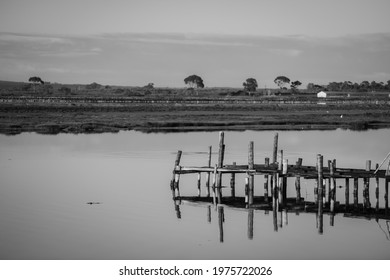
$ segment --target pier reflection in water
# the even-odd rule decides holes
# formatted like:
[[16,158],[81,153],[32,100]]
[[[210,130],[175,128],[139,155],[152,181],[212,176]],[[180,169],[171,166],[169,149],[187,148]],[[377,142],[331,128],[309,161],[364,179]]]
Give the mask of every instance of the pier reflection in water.
[[[327,228],[336,227],[335,221],[335,217],[339,216],[341,223],[348,219],[352,219],[370,221],[374,221],[378,227],[383,233],[383,238],[390,242],[390,220],[376,217],[371,218],[367,216],[352,216],[341,213],[336,214],[332,213],[323,214],[313,213],[298,210],[294,211],[290,211],[286,208],[280,211],[258,210],[252,208],[246,209],[235,208],[227,205],[215,205],[203,202],[196,202],[185,200],[175,200],[175,209],[178,219],[186,219],[186,217],[181,214],[181,209],[184,207],[195,207],[202,211],[205,209],[205,222],[210,224],[214,223],[218,223],[218,233],[219,242],[223,243],[225,240],[224,235],[225,229],[224,227],[225,221],[229,219],[229,215],[225,215],[225,208],[229,212],[239,211],[240,212],[246,212],[247,220],[247,239],[252,240],[256,238],[256,234],[260,237],[264,236],[263,231],[266,232],[271,227],[275,233],[289,227],[289,221],[291,216],[295,216],[294,220],[296,220],[300,217],[305,220],[305,224],[309,215],[311,221],[308,228],[301,228],[302,232],[316,230],[318,234],[323,235]],[[262,226],[266,224],[267,228],[258,228],[257,232],[253,231],[258,220]],[[324,219],[330,222],[324,225]],[[241,231],[244,232],[246,228],[242,228]],[[231,242],[235,240],[227,240]]]

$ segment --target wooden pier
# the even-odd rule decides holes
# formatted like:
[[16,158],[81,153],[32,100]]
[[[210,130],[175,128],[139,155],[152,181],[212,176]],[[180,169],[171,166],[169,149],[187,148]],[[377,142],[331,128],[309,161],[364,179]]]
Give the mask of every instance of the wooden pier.
[[[388,193],[390,177],[389,167],[390,160],[385,169],[380,169],[390,155],[390,152],[381,164],[376,164],[374,169],[371,160],[367,160],[364,169],[338,167],[335,159],[324,162],[323,155],[318,154],[316,166],[303,165],[303,158],[298,158],[295,164],[289,164],[287,159],[283,158],[283,150],[278,150],[278,132],[274,136],[272,158],[264,158],[261,163],[255,163],[254,154],[254,144],[252,140],[248,145],[248,163],[240,164],[234,162],[230,164],[225,163],[224,157],[226,148],[224,142],[224,132],[219,132],[218,162],[213,166],[211,165],[212,147],[209,147],[207,165],[198,167],[180,166],[182,151],[178,151],[174,166],[171,184],[172,195],[175,201],[187,200],[214,204],[216,206],[223,205],[241,208],[258,209],[278,211],[297,211],[314,212],[318,214],[320,221],[324,212],[333,215],[339,213],[349,216],[355,216],[380,219],[390,219],[390,214],[388,210]],[[180,176],[188,174],[198,174],[197,180],[198,196],[185,196],[181,195],[179,186]],[[306,202],[301,193],[301,179],[313,181],[313,188],[308,190],[313,192],[314,200]],[[337,201],[336,192],[336,179],[344,181],[344,205]],[[245,179],[243,183],[245,190],[245,196],[239,198],[236,193],[238,183],[236,179],[236,174],[244,174]],[[264,187],[262,191],[263,196],[255,196],[255,176],[264,176]],[[295,178],[295,197],[287,197],[288,182],[286,178]],[[202,196],[202,174],[206,174],[206,194]],[[230,175],[230,186],[222,186],[222,177]],[[373,203],[369,190],[375,186],[375,203]],[[384,199],[384,207],[379,208],[380,193]],[[223,194],[223,190],[230,189],[229,195]],[[363,186],[359,186],[359,182],[363,182]],[[353,196],[353,201],[351,201],[351,192]],[[359,197],[364,199],[359,202]],[[373,187],[372,182],[376,182]],[[349,189],[353,185],[353,190]]]

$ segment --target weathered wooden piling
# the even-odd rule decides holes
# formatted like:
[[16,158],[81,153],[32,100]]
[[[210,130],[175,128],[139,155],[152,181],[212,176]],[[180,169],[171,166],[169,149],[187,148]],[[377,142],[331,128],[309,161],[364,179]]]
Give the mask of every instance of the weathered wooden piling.
[[[300,203],[301,199],[301,188],[300,181],[301,183],[300,176],[301,175],[297,175],[295,180],[296,196],[296,203]],[[302,164],[302,158],[298,158],[298,161],[296,163],[296,168],[300,168]]]
[[[250,173],[249,178],[248,197],[248,204],[250,207],[253,203],[254,197],[254,175]],[[253,170],[254,168],[254,143],[252,140],[249,144],[248,149],[248,169]]]
[[[224,155],[225,148],[224,141],[224,132],[220,132],[219,135],[219,144],[218,163],[218,168],[222,168],[223,167]],[[222,172],[218,172],[217,187],[218,204],[219,203],[221,203],[222,199],[222,189],[221,191],[222,183]]]
[[321,155],[317,155],[318,171],[318,180],[319,184],[318,189],[318,214],[319,220],[318,218],[319,224],[318,230],[321,235],[323,232],[323,194],[324,190],[323,177],[323,156]]
[[212,194],[213,192],[213,204],[216,205],[217,205],[217,198],[216,189],[217,173],[217,165],[215,165],[213,175]]
[[[269,175],[264,175],[264,202],[267,203],[268,203],[269,199],[268,200],[269,193],[268,188],[269,190]],[[265,167],[269,167],[269,159],[267,156],[265,159]]]
[[245,178],[245,191],[244,189],[245,195],[245,203],[248,204],[249,200],[249,176],[248,174]]
[[[180,173],[179,173],[175,175],[173,191],[174,197],[180,197],[180,190],[179,185],[180,177]],[[180,171],[181,170],[181,166],[177,166],[176,170]]]
[[211,223],[211,207],[212,206],[208,205],[207,210],[207,219],[208,223]]
[[[378,176],[375,176],[376,189],[375,190],[376,203],[375,212],[378,213],[379,211],[379,180]],[[379,164],[377,162],[376,167],[377,170],[379,168]]]
[[280,150],[279,153],[278,169],[280,171],[282,170],[283,162],[283,150]]
[[[386,178],[385,181],[385,192],[384,196],[385,204],[385,213],[388,214],[388,194],[389,186],[390,178]],[[390,164],[390,161],[389,162]]]
[[[365,177],[364,180],[363,198],[363,209],[364,211],[370,208],[371,207],[370,202],[369,187],[369,183],[370,179],[369,177]],[[371,167],[371,160],[367,160],[366,163],[366,171],[370,171]]]
[[[235,173],[232,172],[231,175],[230,183],[231,191],[231,197],[233,197],[234,199],[235,195]],[[236,165],[236,162],[233,162],[233,169]]]
[[[318,193],[319,188],[320,184],[320,182],[318,178],[318,175],[315,179],[314,192],[314,199],[315,205],[318,205],[319,198]],[[317,153],[316,169],[317,175],[319,171],[319,157],[322,155],[318,154]],[[321,183],[322,185],[322,180]]]
[[284,202],[283,187],[283,177],[281,177],[278,173],[277,175],[277,179],[278,195],[278,205],[279,207],[283,207],[284,206]]
[[[207,172],[206,175],[206,185],[207,193],[207,197],[210,197],[210,177],[211,173],[209,172]],[[212,150],[212,146],[209,146],[208,157],[208,165],[206,166],[211,167],[211,162]]]
[[349,190],[349,178],[345,178],[345,210],[348,211],[349,207],[349,195],[350,197]]
[[271,183],[272,191],[272,203],[273,217],[274,227],[274,231],[278,231],[277,217],[278,207],[278,180],[277,178],[278,174],[276,173],[275,172],[272,176],[272,185]]
[[281,195],[280,204],[283,208],[285,206],[287,198],[287,177],[288,165],[288,161],[287,159],[283,159],[282,170],[282,176],[280,179],[280,191]]
[[171,183],[171,190],[173,190],[174,192],[175,186],[176,176],[177,174],[175,172],[179,166],[182,154],[182,152],[180,149],[177,153],[174,165],[173,173]]
[[273,161],[271,162],[275,163],[277,162],[277,158],[278,144],[278,133],[275,133],[274,137],[273,150]]
[[354,188],[353,192],[354,200],[354,209],[357,210],[358,208],[358,179],[356,176],[354,179]]
[[335,210],[335,197],[336,189],[334,176],[335,170],[335,159],[332,163],[332,161],[330,161],[330,184],[329,188],[330,198],[330,211],[333,213]]
[[198,197],[202,196],[201,195],[201,174],[202,173],[198,172],[197,184],[198,192]]

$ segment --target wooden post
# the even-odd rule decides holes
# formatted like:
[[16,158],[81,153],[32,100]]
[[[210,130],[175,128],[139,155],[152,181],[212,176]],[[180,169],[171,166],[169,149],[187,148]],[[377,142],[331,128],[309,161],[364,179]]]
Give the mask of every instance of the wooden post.
[[[376,205],[375,210],[376,208],[376,213],[380,212],[379,211],[379,177],[377,176],[375,176],[376,188],[375,192],[376,200]],[[376,171],[379,167],[379,164],[377,162],[376,167]]]
[[287,202],[287,177],[288,165],[288,161],[287,159],[283,159],[282,174],[282,188],[283,204],[284,207]]
[[248,239],[252,240],[253,238],[253,227],[254,213],[254,209],[249,209],[248,212],[248,229],[247,236],[248,234]]
[[335,194],[336,190],[335,185],[335,181],[334,177],[335,169],[334,162],[330,161],[330,165],[329,163],[330,169],[330,179],[329,194],[330,200],[330,210],[333,214],[334,213],[335,203]]
[[217,172],[217,165],[215,165],[213,175],[213,182],[212,186],[213,198],[213,204],[216,205],[217,205],[216,192],[216,188]]
[[348,211],[349,209],[349,195],[350,197],[349,190],[349,178],[345,178],[345,211]]
[[[336,178],[333,177],[334,192],[333,193],[332,192],[334,201],[336,204],[337,199],[337,195],[336,195],[337,193]],[[335,174],[336,170],[336,159],[333,159],[333,171]]]
[[322,155],[318,155],[317,157],[318,167],[318,180],[319,184],[318,189],[318,212],[319,222],[319,226],[318,230],[321,235],[323,232],[323,193],[324,189],[323,182],[323,157]]
[[385,214],[388,214],[388,194],[389,186],[390,178],[387,177],[385,180],[385,193],[384,197],[385,201]]
[[[249,206],[253,204],[254,196],[254,176],[255,175],[251,174],[249,176],[249,180],[248,199],[248,204]],[[254,168],[254,143],[255,142],[251,141],[248,148],[249,149],[248,154],[248,169],[253,170]]]
[[[231,197],[235,198],[235,174],[233,171],[231,174],[230,184],[231,190]],[[236,162],[233,162],[233,167],[237,166],[236,165]]]
[[202,196],[201,195],[201,174],[202,173],[198,172],[197,184],[198,192],[198,197]]
[[[206,185],[207,193],[207,197],[210,197],[210,174],[211,176],[210,172],[207,172],[206,177]],[[211,167],[211,162],[212,150],[212,146],[209,146],[208,159],[208,167]]]
[[[329,176],[329,178],[324,180],[328,182],[325,182],[325,189],[324,191],[325,199],[324,206],[327,202],[327,205],[329,205],[329,209],[330,209],[331,191],[331,176]],[[332,163],[332,161],[330,160],[328,160],[328,164],[329,174],[331,169]]]
[[[319,179],[318,181],[318,176],[315,180],[314,193],[314,201],[315,205],[318,205],[319,198],[318,196],[318,192],[320,184]],[[317,153],[316,170],[318,174],[319,170],[319,166],[318,164],[319,162],[319,157],[322,155],[318,154]]]
[[[264,175],[264,202],[267,203],[268,203],[269,199],[269,186],[268,188],[269,184],[269,175]],[[269,167],[269,158],[267,158],[269,157],[265,158],[265,167]]]
[[[296,203],[300,203],[301,199],[301,190],[300,181],[300,177],[301,176],[297,175],[295,180],[296,196]],[[302,164],[302,158],[299,158],[297,162],[296,163],[296,168],[300,168]]]
[[273,152],[273,163],[276,163],[277,162],[277,158],[278,142],[278,133],[275,133],[274,137]]
[[280,157],[280,161],[278,163],[278,170],[282,171],[280,170],[282,170],[283,160],[283,150],[280,150],[279,152],[280,156],[278,157]]
[[272,197],[272,205],[273,215],[274,231],[278,231],[277,219],[278,203],[278,196],[277,177],[277,173],[276,173],[272,175]]
[[211,207],[212,206],[208,205],[207,210],[207,219],[208,223],[211,223]]
[[[219,145],[218,168],[222,168],[223,167],[224,153],[225,149],[224,140],[224,132],[221,131],[219,134]],[[222,183],[222,172],[218,172],[217,187],[218,204],[219,203],[221,203],[222,195],[222,189],[221,191]]]
[[354,189],[353,193],[354,199],[354,209],[355,211],[358,210],[358,178],[355,177],[354,180]]
[[249,198],[248,194],[249,192],[249,176],[247,173],[247,176],[245,178],[245,203],[248,204]]
[[279,177],[281,176],[277,173],[278,196],[278,205],[279,207],[283,207],[284,205],[283,187],[283,177]]
[[[369,183],[370,179],[369,175],[365,178],[364,179],[364,188],[363,192],[364,208],[362,209],[367,210],[371,207],[370,202],[369,187]],[[366,163],[366,171],[370,171],[371,167],[371,160],[367,160]]]
[[222,206],[218,206],[218,216],[219,228],[219,232],[220,242],[223,243],[224,241],[223,223],[224,221],[224,207]]
[[[180,179],[180,173],[177,173],[179,174],[175,174],[174,187],[173,191],[174,193],[174,197],[180,197],[179,181]],[[181,166],[179,166],[178,165],[177,170],[180,172],[181,168]]]
[[174,166],[172,179],[171,182],[171,187],[172,191],[174,189],[175,175],[176,175],[175,172],[180,163],[181,158],[182,154],[182,152],[180,149],[177,153],[177,154]]

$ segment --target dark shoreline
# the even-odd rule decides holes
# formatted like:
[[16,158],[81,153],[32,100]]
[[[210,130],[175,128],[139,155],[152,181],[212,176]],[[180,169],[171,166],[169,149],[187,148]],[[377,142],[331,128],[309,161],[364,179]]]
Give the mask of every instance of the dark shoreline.
[[221,102],[202,104],[191,102],[172,103],[164,102],[132,103],[115,103],[107,102],[89,103],[81,102],[63,103],[59,102],[0,102],[0,134],[14,135],[26,132],[33,132],[44,134],[73,133],[116,133],[120,131],[133,130],[148,133],[165,133],[199,131],[216,131],[220,130],[231,131],[258,130],[333,130],[339,128],[343,129],[360,130],[390,128],[390,104],[383,102],[376,104],[372,102],[349,102],[303,103],[274,102],[268,103],[227,103]]

